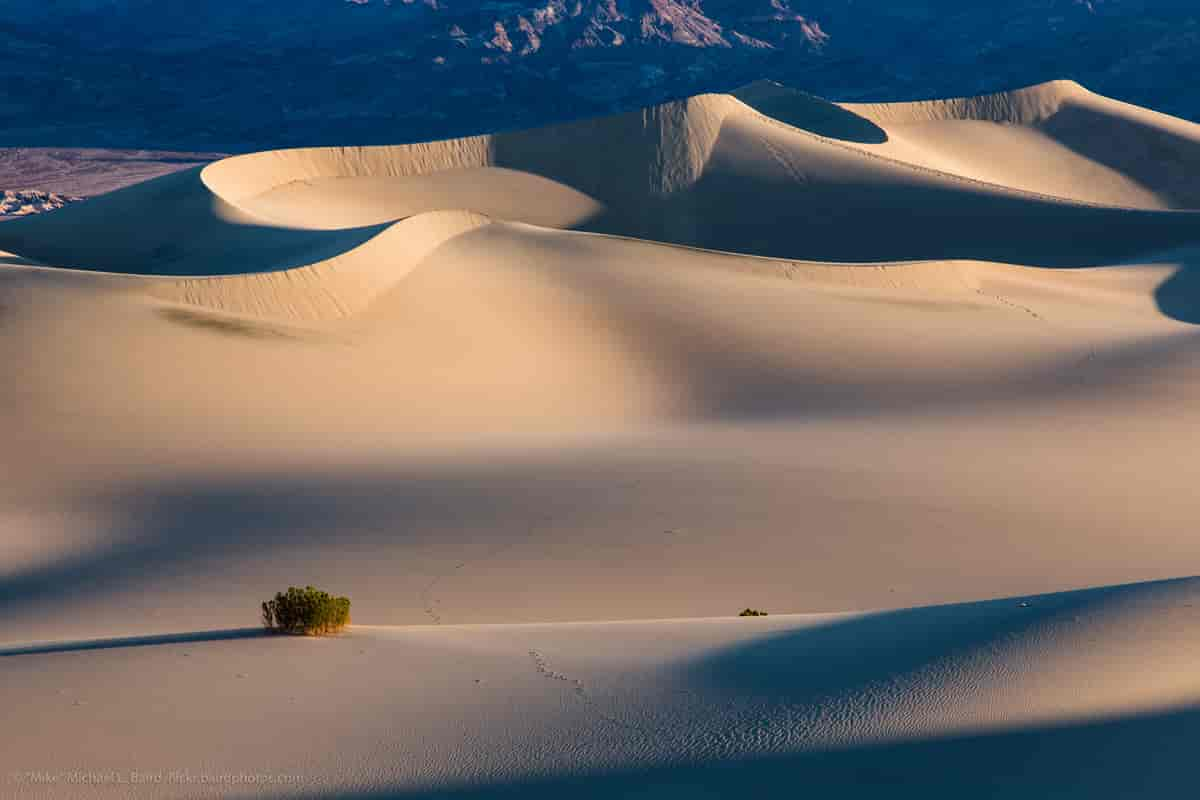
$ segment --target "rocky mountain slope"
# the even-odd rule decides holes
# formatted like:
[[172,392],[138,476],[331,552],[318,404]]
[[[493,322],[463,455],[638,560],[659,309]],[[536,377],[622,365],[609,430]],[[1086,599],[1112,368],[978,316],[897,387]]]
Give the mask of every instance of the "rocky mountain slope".
[[[447,32],[455,43],[467,49],[481,48],[492,51],[481,56],[486,60],[526,57],[543,51],[634,47],[640,44],[727,48],[771,49],[788,44],[822,45],[828,38],[818,23],[794,11],[787,0],[754,0],[724,4],[692,0],[551,0],[541,4],[516,3],[447,7],[435,4],[432,8],[446,18],[455,20]],[[350,0],[366,6],[371,0]]]
[[0,221],[30,214],[55,210],[82,199],[173,172],[204,164],[221,157],[220,153],[185,153],[162,151],[119,150],[86,148],[76,149],[33,148],[0,148]]
[[83,199],[76,196],[66,195],[38,190],[5,190],[0,193],[0,220],[10,217],[23,216],[59,209],[68,204]]
[[1189,118],[1200,118],[1200,88],[1185,77],[1200,70],[1200,14],[1193,3],[1176,0],[1018,0],[1003,4],[938,0],[874,3],[849,0],[246,0],[187,4],[149,0],[12,0],[0,16],[0,46],[17,69],[0,71],[0,145],[145,147],[228,151],[287,145],[432,139],[490,129],[527,127],[566,118],[614,112],[704,91],[723,91],[759,78],[772,78],[838,100],[881,100],[976,93],[1068,77],[1106,94]]

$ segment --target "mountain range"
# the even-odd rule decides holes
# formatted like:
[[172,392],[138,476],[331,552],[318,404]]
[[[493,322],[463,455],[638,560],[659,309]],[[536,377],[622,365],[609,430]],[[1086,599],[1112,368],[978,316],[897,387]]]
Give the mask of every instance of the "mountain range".
[[975,94],[1068,77],[1111,96],[1200,120],[1200,88],[1186,76],[1200,71],[1200,16],[1194,3],[1175,0],[1019,0],[1003,3],[938,0],[882,3],[843,0],[434,0],[215,0],[201,4],[170,0],[11,0],[0,13],[0,43],[12,67],[0,73],[0,145],[139,147],[235,151],[274,146],[423,140],[615,112],[705,91],[722,91],[761,78],[774,79],[822,96],[859,101]]

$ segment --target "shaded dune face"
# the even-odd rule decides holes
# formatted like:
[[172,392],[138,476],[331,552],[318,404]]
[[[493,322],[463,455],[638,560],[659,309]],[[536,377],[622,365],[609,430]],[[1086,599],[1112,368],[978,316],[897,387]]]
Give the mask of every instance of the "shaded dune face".
[[[1100,98],[1073,84],[1059,82],[992,98],[879,107],[843,107],[772,84],[753,85],[730,96],[704,96],[630,114],[538,130],[402,148],[366,148],[348,160],[332,151],[300,151],[275,157],[302,163],[320,177],[279,187],[237,189],[243,207],[269,215],[276,196],[289,193],[298,207],[316,202],[328,185],[342,183],[348,196],[390,181],[397,214],[446,207],[468,208],[495,218],[601,232],[752,255],[841,262],[969,258],[1051,266],[1084,266],[1110,262],[1192,241],[1196,222],[1191,214],[1160,214],[1193,206],[1187,167],[1200,159],[1200,136],[1194,126]],[[245,174],[237,161],[209,168],[210,183],[222,187],[225,173]],[[1016,186],[1004,183],[1007,174],[1021,174]],[[369,215],[354,220],[363,224],[382,221]],[[1112,129],[1116,139],[1095,134]]]
[[[1095,343],[1066,336],[1046,342],[1022,329],[989,343],[995,308],[1035,321],[1049,318],[1040,299],[1066,303],[1060,314],[1073,319],[1093,307],[1188,321],[1200,319],[1194,265],[1200,246],[1198,215],[1184,207],[1200,172],[1200,127],[1095,95],[1070,82],[1057,82],[996,95],[898,104],[841,106],[782,86],[756,83],[729,95],[703,95],[627,114],[532,130],[398,146],[294,149],[242,155],[145,182],[51,214],[7,223],[0,230],[9,270],[3,277],[11,331],[8,346],[29,362],[42,324],[29,309],[39,306],[128,315],[127,336],[149,342],[159,330],[183,335],[178,347],[202,360],[220,332],[232,374],[245,367],[287,399],[286,411],[324,430],[341,428],[346,406],[399,432],[425,428],[462,435],[548,421],[726,418],[753,419],[984,402],[1020,385],[1045,398],[1073,391],[1057,371]],[[201,385],[192,398],[138,375],[148,405],[187,409],[197,402],[237,428],[266,410],[242,394]],[[349,355],[319,354],[337,365],[338,379],[313,387],[316,368],[303,363],[318,341],[348,343]],[[894,334],[912,325],[929,351],[901,367]],[[303,342],[306,349],[257,368],[258,350],[274,341]],[[39,368],[20,403],[65,381]],[[124,374],[131,368],[103,348],[89,357]],[[1128,341],[1122,346],[1172,354],[1176,344]],[[499,412],[474,401],[479,392],[497,393]],[[105,388],[96,395],[119,405],[119,392]],[[859,318],[873,333],[842,330]],[[978,332],[957,341],[964,325]]]
[[225,274],[286,269],[318,262],[360,245],[389,223],[430,211],[460,210],[544,227],[592,231],[757,256],[837,262],[974,259],[1047,266],[1093,266],[1190,243],[1196,230],[1194,166],[1200,158],[1200,133],[1197,126],[1093,95],[1075,84],[1059,82],[990,97],[877,106],[840,106],[770,83],[752,85],[732,95],[705,95],[633,113],[541,129],[403,146],[286,150],[244,155],[114,193],[50,217],[28,220],[0,231],[0,247],[48,264],[123,272],[165,274]]
[[[1070,537],[1097,528],[1120,540],[1123,523],[1153,513],[1162,545],[1129,574],[1107,562],[1075,564],[1067,544],[1026,577],[1009,551],[991,554],[1012,569],[988,591],[1054,590],[1064,569],[1082,583],[1172,576],[1169,564],[1193,551],[1170,543],[1191,517],[1181,471],[1139,486],[1107,517],[1035,492],[1044,481],[1120,498],[1123,483],[1094,464],[1153,470],[1146,458],[1190,458],[1177,431],[1193,424],[1200,231],[1186,201],[1200,169],[1198,127],[1093,95],[1072,83],[1055,83],[993,96],[877,106],[841,106],[769,83],[552,128],[401,146],[300,149],[247,154],[174,174],[0,228],[0,360],[18,379],[0,387],[0,403],[12,428],[13,491],[32,498],[102,473],[118,483],[92,498],[107,520],[164,508],[165,522],[136,534],[119,571],[153,557],[172,567],[177,534],[214,560],[241,541],[283,542],[293,518],[264,506],[247,522],[242,491],[212,474],[248,461],[286,476],[323,458],[402,460],[445,441],[474,470],[477,449],[616,434],[656,437],[672,426],[701,426],[688,469],[644,443],[545,467],[575,489],[612,482],[618,494],[577,495],[566,529],[626,538],[615,551],[649,559],[620,600],[598,588],[617,556],[597,572],[574,563],[562,573],[588,587],[567,617],[626,616],[659,602],[660,531],[697,526],[715,536],[765,512],[752,551],[789,565],[794,520],[808,517],[843,533],[798,584],[782,568],[763,579],[749,554],[718,596],[736,606],[760,578],[799,608],[880,605],[893,599],[879,570],[862,580],[837,577],[859,560],[879,557],[868,534],[889,502],[934,565],[963,565],[949,528],[970,527],[1031,547],[1052,529]],[[446,527],[461,527],[463,551],[488,550],[472,531],[487,527],[510,562],[495,575],[520,574],[523,543],[554,539],[523,511],[566,491],[518,469],[532,483],[489,494],[495,475],[416,521],[422,501],[350,466],[313,525],[338,526],[351,551],[372,563],[419,554]],[[963,440],[1007,454],[981,480],[1025,501],[979,499],[939,524],[941,488],[975,463]],[[26,542],[15,575],[49,599],[65,576],[100,578],[114,561],[98,552],[56,572],[55,545]],[[523,620],[532,608],[499,577],[445,615],[466,620]],[[840,472],[869,463],[913,490],[887,500],[844,505]],[[681,599],[704,589],[724,551],[697,545],[678,557]],[[940,569],[904,601],[970,599],[971,580]],[[856,421],[881,425],[892,445],[931,465],[917,470],[878,457]],[[213,520],[233,534],[194,542],[188,522],[227,496],[241,498]],[[722,467],[722,454],[764,447],[771,441],[770,460]],[[760,431],[728,442],[721,426],[780,425],[778,440]],[[677,498],[698,494],[717,498],[663,524]],[[621,494],[631,469],[662,492]],[[852,495],[886,493],[891,484],[872,472]],[[714,605],[666,604],[663,614],[718,613]],[[381,590],[364,607],[389,610],[395,598]],[[904,433],[915,419],[932,426],[918,442]],[[403,532],[380,533],[390,518],[410,520]],[[1011,468],[1037,452],[1041,471]],[[1047,432],[1046,414],[1073,421]],[[146,468],[155,480],[130,489]]]
[[[1200,127],[1094,95],[1073,83],[1057,82],[996,95],[898,104],[841,106],[774,84],[754,84],[729,95],[702,95],[633,113],[544,128],[409,145],[282,150],[242,155],[146,182],[49,214],[0,227],[0,248],[7,252],[6,307],[88,308],[91,292],[132,316],[128,330],[225,333],[229,364],[251,365],[266,340],[315,342],[310,326],[342,325],[320,335],[354,345],[336,380],[314,393],[310,370],[284,357],[266,370],[299,418],[337,427],[335,407],[362,406],[366,420],[404,398],[387,425],[411,431],[426,412],[446,417],[431,428],[460,433],[538,419],[756,417],[831,412],[838,408],[920,407],[934,398],[978,398],[1007,381],[1056,395],[1064,390],[1050,365],[1092,345],[1065,337],[1047,346],[1022,337],[985,362],[983,340],[954,341],[962,316],[997,306],[1035,321],[1047,317],[1029,297],[1119,307],[1188,322],[1199,318],[1193,265],[1200,247],[1199,213],[1187,209],[1200,167]],[[904,330],[915,312],[931,353],[901,370],[886,331]],[[478,411],[472,393],[496,390],[506,399],[501,413]],[[840,332],[840,321],[862,315],[878,338]],[[795,342],[797,318],[834,346]],[[218,418],[246,416],[225,398],[212,398]],[[1022,369],[1026,352],[1049,360]],[[33,326],[8,346],[38,338]],[[139,302],[153,312],[148,323],[134,312]],[[536,388],[529,401],[518,399],[525,384]],[[39,323],[25,310],[21,325]]]
[[[1200,426],[1200,128],[1056,83],[991,96],[875,106],[843,106],[770,84],[552,128],[411,145],[284,150],[238,156],[0,226],[0,630],[0,705],[26,735],[0,746],[0,773],[59,767],[63,751],[96,770],[204,764],[221,773],[304,774],[308,784],[247,788],[269,796],[490,797],[795,795],[797,787],[934,797],[1099,797],[1188,796],[1200,704],[1197,579],[1200,568],[1193,434]],[[355,624],[345,637],[320,642],[254,635],[260,602],[285,586],[308,583],[352,596]],[[204,796],[193,784],[161,785],[162,795]],[[730,618],[748,605],[770,616]]]

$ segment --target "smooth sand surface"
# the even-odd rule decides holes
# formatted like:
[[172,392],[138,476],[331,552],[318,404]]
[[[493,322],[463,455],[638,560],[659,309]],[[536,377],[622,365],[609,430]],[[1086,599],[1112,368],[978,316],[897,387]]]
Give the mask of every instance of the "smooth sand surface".
[[1167,797],[1191,781],[1191,745],[1200,725],[1196,709],[1200,586],[1190,580],[1028,598],[862,614],[491,626],[357,627],[339,639],[225,638],[44,653],[0,654],[8,710],[28,726],[5,752],[5,761],[29,769],[20,788],[35,797],[68,794],[73,781],[95,781],[74,791],[96,796],[597,797],[788,796],[799,788],[822,797],[920,796],[1044,797]]
[[[1193,466],[1200,420],[1199,127],[1055,82],[999,96],[883,106],[841,106],[770,84],[557,128],[406,146],[278,151],[226,158],[0,228],[0,409],[0,698],[17,737],[4,738],[0,767],[23,796],[75,796],[70,770],[99,776],[91,794],[163,796],[793,796],[805,785],[834,797],[894,789],[927,797],[1139,797],[1191,791],[1188,748],[1197,731],[1200,557]],[[228,637],[255,622],[258,603],[286,585],[306,582],[352,596],[355,627],[336,640]],[[276,777],[234,787],[185,778],[247,772]],[[135,789],[115,781],[134,770],[164,777]],[[766,620],[729,618],[747,605],[773,612]]]

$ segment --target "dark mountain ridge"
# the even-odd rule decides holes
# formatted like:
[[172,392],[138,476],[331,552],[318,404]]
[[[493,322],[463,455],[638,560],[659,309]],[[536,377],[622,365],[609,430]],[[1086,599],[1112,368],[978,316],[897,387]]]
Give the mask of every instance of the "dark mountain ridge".
[[408,141],[458,135],[486,129],[525,127],[562,119],[619,111],[699,92],[724,90],[765,77],[839,100],[883,100],[973,94],[1066,77],[1103,93],[1189,118],[1200,119],[1200,90],[1188,76],[1200,72],[1200,16],[1194,3],[1175,0],[1017,0],[1007,3],[932,0],[886,3],[840,0],[517,0],[250,0],[195,3],[170,0],[10,0],[0,12],[0,43],[13,67],[0,73],[0,145],[149,147],[200,150],[243,150],[290,145]]

